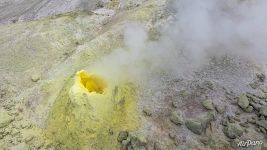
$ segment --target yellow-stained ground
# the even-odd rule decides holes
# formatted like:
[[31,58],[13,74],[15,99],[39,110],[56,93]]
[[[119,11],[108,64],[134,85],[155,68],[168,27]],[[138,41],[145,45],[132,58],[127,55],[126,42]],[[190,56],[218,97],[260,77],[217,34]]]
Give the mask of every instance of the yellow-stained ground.
[[[70,79],[69,82],[59,95],[55,102],[48,119],[47,127],[44,131],[45,136],[50,140],[56,143],[60,143],[60,148],[65,149],[86,149],[90,148],[95,149],[101,149],[101,147],[109,147],[117,150],[119,147],[116,137],[117,137],[116,132],[123,130],[135,130],[138,126],[138,122],[136,108],[136,95],[134,86],[130,83],[126,83],[123,85],[113,86],[109,85],[104,79],[96,75],[88,73],[83,70],[76,73],[75,79]],[[110,134],[110,131],[114,132],[114,136]]]

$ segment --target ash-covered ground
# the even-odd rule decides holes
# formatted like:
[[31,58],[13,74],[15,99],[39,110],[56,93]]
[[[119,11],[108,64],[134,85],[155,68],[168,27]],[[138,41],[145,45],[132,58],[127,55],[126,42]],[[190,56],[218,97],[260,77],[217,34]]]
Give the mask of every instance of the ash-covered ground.
[[[267,113],[266,54],[267,25],[266,19],[267,3],[263,0],[209,0],[205,1],[183,0],[96,0],[92,1],[80,0],[68,1],[56,0],[52,1],[48,0],[0,0],[0,141],[0,149],[8,150],[49,149],[104,149],[147,150],[222,149],[248,149],[263,150],[267,149]],[[79,74],[80,69],[89,73],[83,76]],[[97,93],[99,86],[103,92]]]

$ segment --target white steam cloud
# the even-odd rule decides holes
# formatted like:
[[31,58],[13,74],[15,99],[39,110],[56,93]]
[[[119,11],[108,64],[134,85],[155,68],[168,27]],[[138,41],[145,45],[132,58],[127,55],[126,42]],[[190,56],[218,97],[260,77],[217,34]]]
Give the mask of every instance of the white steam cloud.
[[165,28],[161,30],[161,37],[156,41],[149,41],[148,36],[143,26],[138,24],[129,24],[125,32],[125,43],[126,47],[122,49],[118,49],[108,56],[104,57],[101,61],[96,63],[91,69],[107,76],[107,79],[110,75],[114,81],[134,79],[132,81],[141,81],[150,78],[150,74],[163,73],[167,73],[179,76],[197,70],[209,62],[209,58],[216,56],[229,55],[233,57],[239,57],[254,61],[260,64],[266,63],[267,57],[267,0],[177,0],[170,10],[175,10],[173,15],[175,20]]

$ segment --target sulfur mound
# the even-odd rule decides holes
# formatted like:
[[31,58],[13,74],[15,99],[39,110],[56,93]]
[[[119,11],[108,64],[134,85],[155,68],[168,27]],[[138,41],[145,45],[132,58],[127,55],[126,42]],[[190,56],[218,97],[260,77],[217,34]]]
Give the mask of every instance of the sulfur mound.
[[92,148],[93,142],[96,147],[92,149],[102,149],[103,145],[113,147],[118,150],[118,144],[115,136],[110,136],[107,131],[111,129],[116,133],[122,129],[129,130],[133,130],[137,127],[137,122],[135,108],[136,108],[135,91],[131,84],[124,84],[116,86],[115,87],[107,84],[105,80],[99,76],[87,72],[83,70],[76,72],[75,77],[68,80],[58,96],[49,115],[47,122],[47,126],[44,132],[47,138],[56,144],[57,143],[61,143],[59,147],[63,149],[85,149]]

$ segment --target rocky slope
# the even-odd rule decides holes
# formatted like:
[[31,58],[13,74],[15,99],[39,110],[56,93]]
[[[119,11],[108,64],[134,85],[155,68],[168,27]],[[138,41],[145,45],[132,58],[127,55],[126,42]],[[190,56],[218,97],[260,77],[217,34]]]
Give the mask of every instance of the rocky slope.
[[132,82],[125,71],[122,75],[116,74],[113,68],[106,67],[94,69],[94,63],[110,55],[116,54],[116,49],[126,47],[124,30],[131,21],[141,23],[145,26],[149,41],[157,41],[160,35],[161,28],[172,23],[173,16],[169,1],[162,0],[90,1],[75,0],[71,1],[52,1],[46,0],[32,1],[28,0],[10,1],[0,0],[0,7],[0,63],[0,149],[7,149],[148,149],[243,149],[247,147],[237,146],[240,141],[252,140],[261,142],[249,147],[255,149],[263,150],[267,148],[267,87],[264,67],[242,58],[228,56],[210,59],[206,65],[191,76],[174,76],[167,73],[151,72],[147,71],[147,77],[139,82]]

